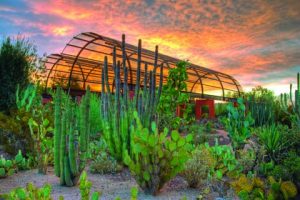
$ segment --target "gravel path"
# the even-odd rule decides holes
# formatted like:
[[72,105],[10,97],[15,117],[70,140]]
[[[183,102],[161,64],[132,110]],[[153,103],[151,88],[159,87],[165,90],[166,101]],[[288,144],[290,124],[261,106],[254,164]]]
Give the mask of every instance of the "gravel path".
[[[19,186],[25,187],[27,183],[31,182],[40,187],[41,186],[46,183],[52,184],[52,195],[56,200],[62,194],[66,200],[80,200],[80,193],[78,187],[63,187],[59,185],[59,179],[53,173],[53,168],[50,168],[48,175],[42,175],[37,173],[37,170],[32,170],[21,172],[11,176],[4,179],[0,179],[0,193],[6,193],[12,189]],[[98,191],[102,192],[101,200],[113,200],[118,196],[125,200],[130,200],[130,189],[137,185],[134,179],[130,175],[128,171],[124,170],[123,172],[118,174],[112,175],[106,175],[92,174],[88,173],[88,178],[93,184],[92,191]],[[159,199],[160,200],[178,200],[185,196],[189,199],[195,199],[199,195],[199,191],[195,189],[188,188],[186,181],[180,177],[176,177],[168,183],[157,196],[146,195],[140,191],[139,194],[138,199],[145,200]]]

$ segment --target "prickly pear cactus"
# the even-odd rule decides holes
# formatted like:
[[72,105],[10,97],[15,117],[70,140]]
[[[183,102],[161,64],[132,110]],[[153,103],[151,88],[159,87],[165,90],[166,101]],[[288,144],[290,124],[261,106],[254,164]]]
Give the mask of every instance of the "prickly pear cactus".
[[76,184],[79,179],[81,173],[85,167],[88,149],[88,145],[90,129],[90,94],[89,87],[85,95],[82,99],[79,106],[75,103],[71,101],[70,97],[63,92],[59,87],[56,92],[55,103],[55,116],[54,139],[54,156],[55,174],[60,177],[60,181],[61,185],[72,186]]
[[7,160],[3,157],[1,155],[0,160],[0,178],[4,178],[13,174],[14,174],[17,169],[16,168],[12,160]]
[[184,169],[184,165],[188,158],[192,149],[191,141],[192,139],[192,134],[185,137],[180,136],[177,131],[171,131],[171,137],[167,137],[169,132],[166,128],[163,133],[159,133],[155,123],[153,122],[150,130],[143,127],[136,112],[134,114],[136,126],[131,126],[131,133],[132,139],[131,143],[132,151],[130,155],[127,153],[125,156],[125,164],[129,166],[129,168],[139,185],[146,193],[155,194],[162,188],[164,184],[172,178],[178,173]]

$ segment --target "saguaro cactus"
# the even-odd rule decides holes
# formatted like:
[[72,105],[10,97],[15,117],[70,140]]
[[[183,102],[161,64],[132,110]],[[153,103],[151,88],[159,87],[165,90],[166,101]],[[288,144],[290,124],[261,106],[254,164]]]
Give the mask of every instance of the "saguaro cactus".
[[55,114],[54,137],[54,162],[55,172],[56,176],[60,177],[60,181],[61,185],[74,186],[77,182],[79,178],[81,173],[85,167],[86,160],[88,148],[89,135],[90,129],[90,91],[88,87],[86,94],[82,99],[80,105],[77,105],[77,103],[72,101],[69,96],[64,93],[59,87],[56,91],[55,100]]

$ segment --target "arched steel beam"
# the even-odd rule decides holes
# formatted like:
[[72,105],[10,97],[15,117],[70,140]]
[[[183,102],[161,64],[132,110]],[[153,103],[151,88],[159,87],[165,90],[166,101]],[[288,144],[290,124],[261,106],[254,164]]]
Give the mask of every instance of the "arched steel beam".
[[100,38],[96,38],[92,39],[89,43],[88,41],[80,50],[77,54],[77,55],[73,62],[69,76],[68,85],[68,94],[70,91],[70,85],[72,73],[74,67],[80,55],[85,48],[91,43],[99,39]]
[[225,93],[224,89],[223,84],[219,77],[216,73],[214,73],[215,77],[219,80],[222,90],[223,100],[225,100]]
[[53,69],[56,65],[62,58],[62,57],[60,54],[59,57],[56,61],[52,66],[49,72],[46,80],[45,93],[47,92],[49,78],[51,73],[52,73]]

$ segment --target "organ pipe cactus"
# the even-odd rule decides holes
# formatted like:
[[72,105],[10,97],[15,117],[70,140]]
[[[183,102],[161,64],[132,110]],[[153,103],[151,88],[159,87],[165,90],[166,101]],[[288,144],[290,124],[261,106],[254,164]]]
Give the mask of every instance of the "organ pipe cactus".
[[295,120],[298,127],[300,127],[300,75],[298,72],[297,77],[297,84],[296,89],[294,95],[294,99],[292,98],[293,96],[293,88],[291,83],[290,86],[290,93],[289,95],[286,93],[281,94],[280,97],[281,106],[286,112],[287,113],[291,114],[290,110],[292,110],[292,114],[294,114],[296,120]]
[[60,177],[60,181],[61,185],[72,186],[76,184],[79,178],[81,173],[85,167],[87,155],[90,127],[90,91],[88,87],[86,94],[82,99],[79,105],[71,100],[59,87],[56,92],[55,101],[55,115],[54,138],[54,156],[55,174]]
[[[137,76],[134,88],[135,92],[133,100],[129,102],[129,90],[133,89],[132,76],[132,70],[128,70],[127,61],[125,37],[123,34],[121,47],[122,57],[121,61],[117,61],[116,47],[114,47],[113,52],[112,66],[108,65],[107,57],[104,58],[104,63],[102,73],[102,83],[101,102],[103,134],[111,155],[119,161],[123,161],[124,152],[126,151],[130,152],[130,134],[129,127],[131,126],[133,119],[132,113],[137,110],[142,123],[145,127],[149,127],[154,117],[157,102],[159,102],[160,92],[156,92],[156,75],[155,71],[158,66],[158,47],[156,47],[155,55],[155,59],[153,64],[154,68],[152,71],[148,72],[148,63],[144,64],[145,69],[143,73],[141,71],[142,60],[141,59],[142,43],[139,39],[138,50],[136,76]],[[111,88],[108,77],[108,67],[112,67],[114,72],[114,78],[113,85]],[[161,91],[162,83],[162,66],[160,69],[161,76],[158,91]],[[143,92],[140,92],[142,86]],[[144,78],[143,82],[140,81]]]

